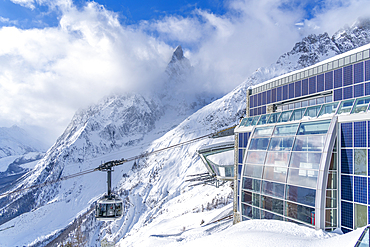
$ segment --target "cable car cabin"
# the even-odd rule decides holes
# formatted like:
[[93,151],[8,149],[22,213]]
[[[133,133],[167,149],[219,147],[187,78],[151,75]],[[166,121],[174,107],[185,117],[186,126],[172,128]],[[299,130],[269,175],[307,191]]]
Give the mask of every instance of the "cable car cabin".
[[104,221],[112,221],[117,220],[122,218],[123,207],[123,203],[122,199],[113,197],[109,198],[107,197],[109,196],[105,196],[105,198],[100,199],[97,201],[96,208],[95,216],[97,220]]

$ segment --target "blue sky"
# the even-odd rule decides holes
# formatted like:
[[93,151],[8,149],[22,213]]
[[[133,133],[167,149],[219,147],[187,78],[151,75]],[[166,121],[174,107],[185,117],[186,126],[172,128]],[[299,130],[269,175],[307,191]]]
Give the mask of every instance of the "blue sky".
[[176,46],[181,44],[194,69],[192,77],[186,80],[187,88],[196,91],[209,91],[222,95],[228,93],[241,83],[260,67],[265,67],[276,62],[280,55],[291,50],[296,42],[309,34],[317,34],[327,32],[332,35],[342,27],[352,25],[359,18],[370,18],[370,0],[216,0],[195,1],[185,0],[146,1],[132,0],[119,1],[99,0],[94,1],[70,0],[0,0],[0,127],[9,127],[14,124],[27,128],[40,131],[52,142],[63,132],[76,110],[86,107],[113,93],[150,91],[163,83],[163,73]]

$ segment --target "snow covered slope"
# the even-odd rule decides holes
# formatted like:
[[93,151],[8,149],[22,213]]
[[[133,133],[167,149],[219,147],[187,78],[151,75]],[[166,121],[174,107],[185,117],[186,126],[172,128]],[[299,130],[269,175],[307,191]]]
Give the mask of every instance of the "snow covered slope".
[[[100,246],[100,242],[103,238],[125,246],[136,246],[135,243],[144,241],[149,232],[153,235],[175,234],[200,224],[202,219],[207,222],[227,215],[231,212],[232,192],[229,182],[217,189],[211,186],[188,187],[187,176],[207,171],[195,151],[202,145],[222,141],[215,139],[204,140],[165,151],[117,167],[113,174],[114,191],[125,201],[124,217],[116,222],[104,223],[95,221],[93,214],[93,204],[106,190],[106,175],[101,172],[96,172],[36,189],[28,190],[0,198],[0,219],[1,229],[10,228],[0,232],[0,246],[28,245],[33,246],[54,246],[59,242],[74,241],[80,233],[84,236],[83,242],[90,246]],[[370,41],[370,29],[366,22],[339,32],[329,40],[324,35],[307,37],[290,51],[279,58],[277,63],[257,71],[243,83],[227,95],[199,109],[206,101],[195,101],[184,98],[171,97],[177,93],[162,95],[154,94],[148,95],[128,94],[108,97],[96,105],[77,113],[66,130],[32,172],[26,174],[14,188],[23,188],[94,168],[104,161],[131,157],[140,153],[170,146],[236,124],[245,113],[246,97],[246,88],[250,85],[259,83],[295,69],[310,65],[331,56]],[[199,236],[229,227],[224,225],[217,229],[201,228]],[[181,53],[178,49],[174,56],[173,61],[183,61]],[[360,30],[361,36],[350,35]],[[190,68],[185,61],[180,67]],[[348,44],[339,49],[339,44]],[[181,79],[187,79],[179,72]],[[348,36],[352,39],[343,39]]]

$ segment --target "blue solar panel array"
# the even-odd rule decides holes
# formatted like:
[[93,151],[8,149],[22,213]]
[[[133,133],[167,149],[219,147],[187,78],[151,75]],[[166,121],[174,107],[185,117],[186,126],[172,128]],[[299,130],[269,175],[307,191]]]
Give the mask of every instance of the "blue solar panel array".
[[310,77],[311,78],[301,80],[284,85],[262,92],[250,96],[250,109],[249,115],[253,116],[267,113],[266,112],[266,105],[283,101],[299,97],[318,93],[330,90],[333,90],[334,97],[334,101],[370,95],[370,60],[360,62],[314,76]]
[[[340,123],[340,142],[341,146],[340,167],[341,177],[340,175],[341,198],[341,224],[343,232],[347,232],[360,227],[357,222],[365,221],[366,223],[370,223],[370,209],[369,205],[370,191],[370,179],[369,175],[370,167],[370,121],[358,121],[354,122]],[[364,212],[360,210],[368,209],[364,220]]]

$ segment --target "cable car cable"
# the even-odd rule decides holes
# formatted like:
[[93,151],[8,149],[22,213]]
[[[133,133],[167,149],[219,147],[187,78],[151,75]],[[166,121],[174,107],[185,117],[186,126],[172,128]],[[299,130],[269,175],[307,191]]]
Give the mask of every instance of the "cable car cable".
[[206,138],[211,137],[236,126],[233,126],[228,128],[209,134],[198,137],[187,141],[176,144],[150,152],[146,152],[136,156],[130,157],[132,158],[110,161],[105,163],[96,168],[94,168],[83,171],[73,174],[54,180],[34,185],[27,187],[14,190],[6,193],[0,194],[0,198],[9,195],[23,191],[31,189],[39,188],[59,182],[84,175],[97,171],[105,171],[108,167],[112,167],[124,164],[124,163],[136,160],[142,158],[161,152],[174,148],[196,142]]

